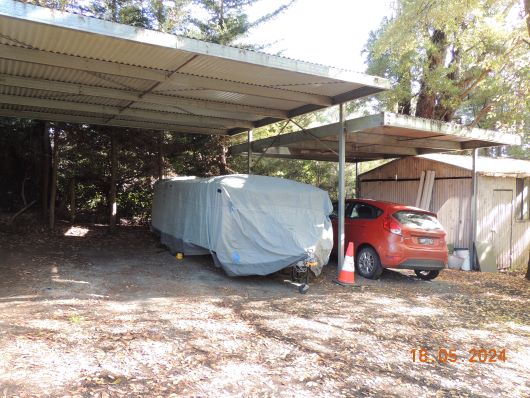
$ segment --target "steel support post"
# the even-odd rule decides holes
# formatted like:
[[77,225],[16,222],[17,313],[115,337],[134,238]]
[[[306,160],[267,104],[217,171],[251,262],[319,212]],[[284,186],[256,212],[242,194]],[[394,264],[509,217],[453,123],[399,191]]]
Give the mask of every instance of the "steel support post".
[[247,173],[250,174],[251,174],[252,159],[252,146],[253,134],[253,130],[249,129],[247,133],[247,138],[248,148],[247,152],[248,156],[248,163],[247,167],[248,167]]
[[477,171],[478,149],[474,148],[472,154],[472,185],[471,208],[471,219],[470,240],[469,238],[470,243],[469,252],[471,265],[471,269],[474,269],[476,264],[476,256],[475,245],[476,235],[477,213],[477,187],[478,189]]
[[356,161],[355,164],[355,197],[356,199],[360,198],[360,187],[359,174],[358,161]]
[[344,234],[345,212],[345,125],[344,104],[339,104],[339,112],[340,122],[339,126],[340,130],[338,133],[339,148],[338,191],[338,229],[337,244],[338,252],[337,256],[339,269],[339,273],[342,268],[344,261]]

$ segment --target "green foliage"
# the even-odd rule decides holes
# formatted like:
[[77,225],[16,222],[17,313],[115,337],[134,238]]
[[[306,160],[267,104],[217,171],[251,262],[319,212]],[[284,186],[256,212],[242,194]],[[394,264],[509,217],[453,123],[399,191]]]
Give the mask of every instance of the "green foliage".
[[226,148],[228,144],[228,138],[220,136],[213,136],[194,134],[189,134],[185,135],[179,134],[172,135],[171,143],[168,147],[166,155],[167,155],[173,167],[174,172],[179,175],[191,175],[203,177],[213,176],[227,173],[231,170],[226,168],[228,167],[226,157],[224,160],[222,155],[226,155]]
[[27,0],[24,2],[50,8],[59,10],[63,11],[67,11],[69,10],[73,11],[72,6],[74,2],[71,0]]
[[152,186],[149,180],[144,179],[141,184],[139,180],[129,186],[124,187],[117,195],[117,206],[121,215],[126,217],[135,219],[138,222],[145,223],[150,218],[153,193]]
[[143,6],[143,2],[139,0],[92,0],[89,4],[83,11],[85,12],[82,13],[94,16],[98,18],[118,22],[137,27],[151,28],[152,26],[150,15],[148,15],[147,11]]
[[466,124],[521,134],[528,129],[530,118],[530,53],[520,3],[516,0],[472,0],[463,2],[458,0],[401,0],[396,3],[395,16],[382,22],[380,29],[372,33],[366,46],[369,73],[382,75],[390,79],[394,89],[380,96],[382,107],[403,113],[443,120],[457,120]]
[[187,7],[190,4],[191,0],[150,0],[147,7],[148,12],[151,16],[151,28],[168,33],[182,33],[185,22],[189,15],[189,11]]
[[[282,5],[275,10],[262,16],[255,21],[250,22],[244,8],[250,7],[261,0],[193,0],[193,4],[199,7],[208,16],[205,20],[189,16],[189,22],[190,26],[186,28],[186,33],[192,37],[211,42],[227,45],[233,45],[239,39],[245,37],[252,28],[260,25],[272,19],[288,8],[294,1]],[[247,47],[255,49],[259,46],[249,46]]]

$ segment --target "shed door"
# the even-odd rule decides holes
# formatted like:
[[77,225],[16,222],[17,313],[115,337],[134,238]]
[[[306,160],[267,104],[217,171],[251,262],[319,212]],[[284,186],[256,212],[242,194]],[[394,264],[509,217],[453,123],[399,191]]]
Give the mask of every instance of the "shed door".
[[509,269],[511,265],[512,249],[512,230],[513,208],[513,190],[494,190],[493,195],[493,205],[494,217],[492,227],[492,235],[496,256],[497,267],[499,271]]

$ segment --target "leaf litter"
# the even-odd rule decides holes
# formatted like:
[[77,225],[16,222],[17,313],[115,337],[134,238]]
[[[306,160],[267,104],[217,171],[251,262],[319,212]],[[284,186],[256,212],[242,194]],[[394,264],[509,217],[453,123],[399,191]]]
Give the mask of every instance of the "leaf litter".
[[[345,289],[332,283],[336,268],[330,264],[321,277],[312,280],[308,295],[300,295],[283,274],[262,277],[229,278],[216,268],[208,256],[188,257],[180,261],[159,248],[155,239],[147,230],[132,227],[120,228],[115,235],[108,235],[105,227],[76,226],[86,234],[0,233],[0,397],[68,396],[73,397],[185,396],[196,397],[248,396],[279,397],[425,396],[429,397],[504,396],[528,396],[530,367],[530,283],[519,274],[505,275],[468,272],[445,271],[433,282],[423,282],[407,272],[386,271],[379,282],[356,278],[362,289]],[[469,350],[475,348],[507,349],[507,360],[493,363],[469,363]],[[411,350],[422,348],[434,358],[440,349],[456,349],[458,362],[413,362]]]

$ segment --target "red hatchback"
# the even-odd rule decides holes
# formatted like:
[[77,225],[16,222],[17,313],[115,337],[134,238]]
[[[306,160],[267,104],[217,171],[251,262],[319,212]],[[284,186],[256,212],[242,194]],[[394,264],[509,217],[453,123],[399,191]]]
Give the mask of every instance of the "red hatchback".
[[[377,279],[384,268],[413,269],[420,278],[428,280],[435,278],[446,265],[448,260],[448,253],[445,238],[446,233],[437,219],[436,214],[414,207],[388,202],[365,199],[346,200],[345,225],[345,248],[349,242],[354,242],[355,252],[355,262],[357,271],[361,276],[371,279]],[[338,219],[334,217],[332,221],[334,237],[338,237],[337,226]],[[334,250],[337,250],[336,239],[334,239]]]

